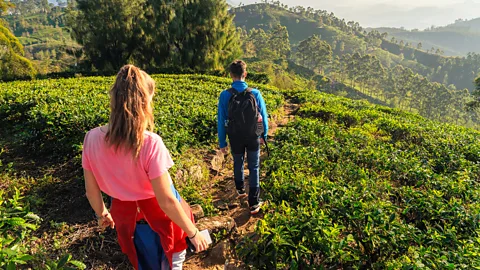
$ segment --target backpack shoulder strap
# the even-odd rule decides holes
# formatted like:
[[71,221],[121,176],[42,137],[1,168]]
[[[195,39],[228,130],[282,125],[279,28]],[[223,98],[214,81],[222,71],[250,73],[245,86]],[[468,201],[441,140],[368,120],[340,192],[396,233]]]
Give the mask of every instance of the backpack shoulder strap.
[[233,88],[230,88],[226,90],[233,96],[238,95],[238,91],[237,90]]
[[255,89],[249,87],[249,88],[246,89],[247,92],[251,92]]

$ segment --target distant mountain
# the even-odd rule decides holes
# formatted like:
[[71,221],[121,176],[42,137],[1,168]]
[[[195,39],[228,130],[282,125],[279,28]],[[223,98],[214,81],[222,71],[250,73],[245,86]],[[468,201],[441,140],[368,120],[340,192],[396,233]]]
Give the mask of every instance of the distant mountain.
[[381,32],[387,32],[390,36],[402,41],[416,44],[421,43],[424,49],[429,49],[433,47],[436,49],[438,48],[445,52],[445,55],[454,56],[464,56],[470,52],[480,53],[480,31],[480,18],[471,20],[458,20],[454,23],[443,27],[436,27],[427,29],[422,31],[414,30],[411,31],[403,29],[393,28],[377,28],[375,29]]
[[[437,49],[442,49],[446,55],[464,55],[469,51],[476,51],[473,45],[480,44],[480,36],[474,33],[462,33],[458,31],[437,29],[429,31],[408,31],[403,29],[385,28],[378,32],[369,33],[357,23],[336,17],[334,14],[326,11],[310,10],[299,7],[287,8],[283,5],[273,5],[262,3],[233,8],[231,12],[235,15],[236,26],[249,30],[253,28],[269,30],[279,24],[286,27],[289,34],[289,38],[293,48],[302,41],[313,35],[317,35],[330,44],[334,55],[339,56],[356,53],[373,55],[378,58],[384,67],[391,68],[399,65],[410,68],[414,72],[426,77],[432,81],[448,85],[453,85],[458,89],[472,89],[475,76],[479,73],[480,67],[477,68],[477,56],[474,60],[457,57],[448,57],[437,53]],[[384,31],[394,36],[394,40],[390,37],[381,35]],[[423,48],[417,49],[417,42],[422,42]],[[443,42],[445,46],[438,46]],[[431,50],[432,45],[436,50]],[[475,61],[471,63],[465,61]]]
[[480,33],[480,18],[475,18],[477,19],[467,20],[458,19],[455,23],[448,25],[442,28],[447,29],[462,31],[473,33]]
[[[309,6],[315,9],[322,9],[327,10],[348,21],[356,21],[366,27],[376,28],[381,27],[394,27],[398,28],[403,27],[407,29],[424,29],[433,25],[438,26],[445,25],[454,21],[459,18],[466,18],[470,19],[479,17],[480,11],[480,0],[372,0],[337,0],[333,1],[323,0],[281,0],[280,2],[289,6]],[[240,0],[245,4],[252,4],[258,2],[264,2],[259,0]]]
[[237,5],[239,4],[234,1],[228,0],[227,0],[227,2],[226,0],[227,4],[233,7],[239,6]]

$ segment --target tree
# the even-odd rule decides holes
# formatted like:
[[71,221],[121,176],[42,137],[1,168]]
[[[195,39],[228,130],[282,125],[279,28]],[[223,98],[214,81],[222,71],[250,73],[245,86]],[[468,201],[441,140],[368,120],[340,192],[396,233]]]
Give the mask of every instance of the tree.
[[419,44],[418,42],[417,49],[420,50],[421,50],[423,46],[421,42]]
[[77,0],[77,9],[71,7],[68,11],[68,24],[72,30],[72,35],[83,48],[85,54],[88,58],[90,63],[100,70],[105,70],[112,71],[117,70],[125,64],[130,62],[136,64],[133,57],[139,44],[144,40],[144,33],[141,28],[141,24],[143,17],[143,12],[146,3],[145,0]]
[[[9,29],[2,25],[0,20],[0,80],[9,80],[19,78],[32,78],[36,72],[32,64],[29,60],[24,57],[24,51],[23,47],[18,40],[9,30]],[[4,3],[2,0],[0,3]]]
[[339,46],[339,50],[342,54],[345,50],[345,42],[343,41],[341,41]]
[[302,41],[299,45],[297,49],[297,57],[303,65],[321,73],[325,70],[326,66],[332,61],[332,49],[330,45],[326,41],[322,40],[318,35],[314,35],[309,38]]
[[[279,25],[278,24],[275,28],[268,32],[266,32],[262,29],[257,29],[253,28],[249,33],[247,37],[243,39],[244,46],[250,46],[249,43],[253,44],[256,56],[261,58],[265,60],[271,60],[280,58],[285,59],[289,57],[291,49],[290,44],[288,32],[286,27]],[[245,50],[244,53],[248,53]]]
[[84,47],[85,53],[91,63],[98,69],[112,71],[127,63],[132,63],[144,68],[158,67],[174,67],[180,69],[186,68],[193,70],[221,69],[230,61],[241,53],[239,38],[233,23],[233,17],[228,12],[228,6],[224,0],[191,0],[187,1],[155,0],[77,0],[77,9],[69,8],[68,23],[72,28],[74,38]]
[[174,8],[175,16],[170,25],[168,33],[170,36],[168,40],[177,53],[173,58],[174,65],[180,65],[195,70],[219,69],[224,67],[228,62],[232,61],[241,54],[239,36],[233,22],[233,17],[228,11],[228,6],[225,1],[219,0],[193,0],[191,1],[176,1]]
[[272,50],[276,52],[278,58],[288,58],[289,55],[291,50],[288,30],[285,26],[277,25],[273,30],[271,34],[269,42],[272,46]]
[[4,0],[0,0],[0,16],[4,15],[4,14],[8,9],[9,8],[10,8],[14,6],[12,3],[8,2],[7,2]]
[[472,94],[474,98],[474,100],[468,103],[467,104],[467,108],[470,110],[478,110],[480,107],[480,77],[477,77],[475,80],[475,90]]

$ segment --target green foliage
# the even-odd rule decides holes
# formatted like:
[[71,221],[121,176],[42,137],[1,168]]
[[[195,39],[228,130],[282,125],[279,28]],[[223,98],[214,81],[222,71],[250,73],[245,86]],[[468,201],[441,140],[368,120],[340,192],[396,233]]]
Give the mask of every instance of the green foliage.
[[289,34],[286,27],[279,25],[266,32],[262,29],[258,29],[252,28],[248,33],[243,31],[242,36],[244,55],[248,57],[256,57],[260,58],[264,60],[272,60],[280,58],[286,59],[289,55],[291,50],[289,36]]
[[325,41],[321,40],[319,36],[314,35],[309,38],[301,42],[297,48],[297,54],[298,60],[303,66],[308,67],[315,71],[320,71],[321,74],[330,63],[332,59],[332,49],[330,45]]
[[115,71],[124,64],[131,63],[147,68],[154,66],[158,68],[170,67],[185,68],[200,71],[221,69],[240,54],[240,43],[225,1],[218,0],[192,1],[160,1],[138,0],[133,1],[119,0],[105,0],[99,1],[77,0],[77,9],[69,9],[69,24],[77,41],[84,46],[84,51],[88,59],[88,63],[103,71]]
[[478,224],[480,213],[479,200],[478,163],[480,156],[478,140],[480,133],[464,128],[431,122],[420,117],[397,110],[312,92],[307,91],[296,95],[301,105],[294,122],[278,132],[271,150],[271,156],[265,163],[267,177],[261,184],[269,203],[264,219],[258,223],[256,233],[251,240],[247,239],[239,246],[239,253],[246,262],[262,269],[414,269],[418,268],[441,269],[474,269],[480,267],[479,251],[480,231]]
[[230,63],[241,54],[239,37],[233,23],[233,17],[228,12],[228,7],[225,1],[219,0],[197,0],[185,2],[178,1],[175,10],[175,17],[170,28],[169,34],[173,38],[168,40],[171,45],[170,49],[174,49],[179,50],[177,54],[173,56],[173,66],[185,66],[193,70],[200,71],[214,69],[223,69],[225,65]]
[[[398,44],[384,40],[381,47],[390,52],[396,55],[404,54],[407,60],[413,60],[418,64],[408,66],[413,69],[413,70],[435,82],[443,83],[447,85],[454,84],[457,89],[465,89],[463,88],[473,89],[473,85],[472,83],[480,68],[480,56],[476,53],[465,53],[467,57],[446,57],[433,51],[422,51],[422,50],[409,47],[402,47]],[[449,76],[445,82],[445,75]],[[405,61],[401,64],[407,65]]]
[[136,0],[132,1],[124,0],[102,0],[98,1],[82,0],[78,0],[76,9],[70,9],[68,12],[68,19],[67,23],[72,30],[73,36],[83,48],[84,52],[92,63],[100,70],[116,70],[131,60],[136,50],[137,44],[141,44],[144,34],[141,28],[141,21],[144,17],[143,9],[146,2],[145,0]]
[[10,2],[6,2],[5,0],[0,0],[0,16],[4,14],[3,13],[7,11],[8,9],[9,8],[13,6]]
[[[383,104],[401,108],[412,112],[416,112],[425,117],[439,121],[465,125],[465,126],[478,127],[478,115],[474,112],[467,112],[465,109],[465,104],[473,99],[472,95],[466,90],[457,90],[454,88],[448,88],[443,84],[432,82],[420,75],[415,73],[412,69],[398,65],[388,68],[383,66],[379,58],[368,54],[362,55],[359,52],[352,55],[346,54],[335,58],[329,75],[333,81],[338,81],[344,84],[349,85],[350,89],[345,89],[345,87],[336,83],[331,85],[331,89],[320,87],[320,90],[341,95],[342,91],[356,89],[369,100],[379,104],[374,99],[381,101]],[[355,97],[350,94],[353,91],[349,91],[349,97]]]
[[18,78],[31,78],[35,75],[35,71],[30,61],[23,57],[24,54],[23,47],[15,36],[4,26],[0,20],[0,80],[10,80]]
[[37,230],[37,225],[40,220],[38,216],[29,211],[28,207],[23,201],[24,198],[20,196],[20,192],[17,188],[16,191],[10,199],[6,197],[3,191],[0,191],[0,244],[1,248],[0,253],[0,267],[8,269],[16,269],[18,265],[23,265],[35,259],[29,254],[29,250],[25,244],[27,240],[31,235],[32,231]]
[[[449,85],[453,84],[458,89],[473,89],[472,82],[477,74],[480,67],[479,55],[470,52],[466,57],[445,57],[439,49],[431,51],[423,51],[413,47],[407,37],[403,40],[390,39],[387,34],[374,30],[367,32],[356,22],[347,22],[324,10],[315,10],[311,8],[297,7],[288,8],[274,1],[270,4],[265,3],[240,7],[233,9],[237,26],[242,28],[246,31],[255,28],[268,31],[278,24],[287,27],[291,44],[296,45],[314,35],[329,43],[335,56],[340,57],[346,54],[371,54],[377,56],[384,68],[392,68],[399,65],[409,68],[432,81]],[[463,37],[443,40],[447,42],[456,42],[465,38]],[[391,29],[377,29],[381,31],[388,31]],[[423,46],[430,48],[430,43]]]
[[68,30],[65,26],[65,6],[60,4],[55,6],[49,5],[48,1],[32,0],[11,0],[15,7],[9,9],[9,14],[4,17],[9,27],[25,49],[25,54],[26,58],[30,59],[39,73],[44,74],[52,72],[58,72],[74,66],[81,56],[78,55],[79,45],[73,41]]
[[48,260],[45,266],[45,270],[72,270],[79,269],[81,270],[86,269],[86,265],[81,262],[74,260],[72,260],[72,256],[70,254],[66,254],[61,258],[57,261]]
[[[50,80],[38,80],[30,82],[15,82],[0,84],[0,122],[2,126],[7,126],[18,132],[18,141],[27,144],[31,150],[42,152],[67,154],[68,156],[77,154],[86,131],[108,122],[109,108],[108,90],[113,83],[113,77],[90,77],[86,78]],[[220,91],[229,87],[230,80],[211,76],[197,75],[154,75],[158,90],[154,98],[156,131],[163,137],[169,149],[174,152],[179,152],[187,148],[213,143],[216,139],[216,113],[215,109]],[[264,92],[268,107],[273,109],[279,107],[283,100],[281,96],[275,93],[275,88],[260,85],[260,89]]]
[[475,96],[475,100],[469,102],[467,105],[469,109],[478,109],[480,106],[480,77],[477,77],[475,81],[475,90],[473,93],[474,98]]

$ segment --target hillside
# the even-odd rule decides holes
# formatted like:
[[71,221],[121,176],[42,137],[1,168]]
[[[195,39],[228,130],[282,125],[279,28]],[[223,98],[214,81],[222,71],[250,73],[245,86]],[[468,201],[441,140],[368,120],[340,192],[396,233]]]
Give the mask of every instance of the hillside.
[[[0,199],[10,199],[19,189],[18,205],[32,207],[12,213],[14,218],[23,218],[33,225],[24,228],[7,225],[1,227],[5,232],[0,238],[3,243],[7,236],[24,232],[23,236],[9,245],[5,244],[4,249],[19,245],[18,258],[30,253],[35,258],[25,257],[32,269],[45,269],[45,263],[58,262],[58,258],[67,253],[73,254],[75,259],[84,261],[89,269],[129,269],[118,247],[114,233],[110,231],[100,237],[92,211],[85,197],[80,155],[85,131],[108,122],[108,90],[113,82],[114,77],[91,77],[51,80],[20,81],[0,84],[0,145]],[[230,80],[218,77],[190,75],[155,75],[158,90],[155,96],[155,132],[161,135],[176,163],[171,174],[184,199],[193,204],[202,204],[206,216],[212,216],[218,212],[212,203],[212,195],[206,192],[215,184],[213,172],[209,170],[207,157],[216,143],[216,105],[219,92],[229,87]],[[272,114],[283,104],[283,97],[275,87],[253,84],[261,89]],[[30,219],[23,217],[33,210],[41,219]],[[218,239],[222,237],[222,232],[212,230],[212,236]],[[11,205],[1,204],[0,211],[8,210]],[[4,258],[1,254],[0,267],[5,268]],[[31,241],[35,235],[41,238],[35,241]]]
[[[270,211],[258,225],[255,241],[246,239],[242,245],[241,256],[248,263],[268,269],[290,268],[301,269],[306,268],[357,269],[474,268],[480,265],[478,257],[460,258],[478,248],[473,242],[479,235],[475,225],[480,208],[470,209],[471,203],[462,204],[464,198],[472,199],[471,195],[478,193],[479,187],[474,179],[478,179],[476,163],[479,157],[476,144],[480,134],[475,131],[428,121],[420,117],[399,111],[322,94],[306,92],[292,94],[300,105],[295,114],[295,120],[276,133],[273,155],[266,161],[267,176],[264,187]],[[450,241],[465,243],[461,249],[467,251],[459,256],[458,249],[450,247]],[[449,181],[467,183],[471,186],[448,188]],[[457,174],[463,165],[468,167],[462,177]]]
[[389,68],[399,65],[410,68],[415,72],[435,82],[443,83],[447,86],[453,85],[458,89],[468,89],[473,90],[473,81],[480,68],[480,63],[476,60],[472,62],[468,59],[447,57],[438,54],[436,50],[431,52],[429,47],[423,46],[423,49],[417,49],[417,44],[389,38],[377,31],[368,33],[357,23],[338,18],[332,13],[320,10],[307,10],[299,7],[286,9],[283,5],[255,4],[233,9],[236,25],[245,29],[260,28],[266,30],[270,29],[279,24],[287,27],[291,43],[294,47],[301,41],[315,34],[319,36],[330,44],[335,55],[351,54],[357,52],[376,56],[381,62],[383,66]]
[[377,31],[389,33],[389,38],[393,37],[399,40],[414,44],[416,47],[420,42],[424,48],[430,50],[430,48],[440,49],[448,56],[465,56],[471,52],[480,53],[480,50],[477,44],[480,42],[480,34],[479,29],[474,26],[476,25],[473,20],[471,24],[466,22],[456,23],[449,26],[436,28],[422,31],[413,31],[391,28],[376,28]]
[[455,23],[448,25],[445,27],[443,28],[451,29],[455,29],[464,31],[469,32],[476,33],[480,33],[480,18],[475,18],[477,19],[467,20],[462,20],[460,19],[455,22]]
[[[236,210],[221,208],[227,201],[218,200],[218,192],[231,195],[231,169],[210,167],[211,152],[215,144],[215,106],[219,92],[230,84],[228,79],[208,76],[190,75],[155,75],[158,91],[155,97],[156,132],[161,134],[177,165],[171,171],[176,185],[189,203],[201,203],[208,217],[231,215],[242,229],[246,223],[249,231],[241,233],[215,232],[214,239],[218,245],[204,255],[189,260],[197,263],[191,269],[224,267],[225,258],[214,265],[203,263],[217,255],[218,247],[226,237],[234,243],[226,259],[240,258],[250,266],[269,269],[289,267],[302,268],[308,267],[389,269],[424,267],[454,269],[479,267],[477,221],[480,214],[479,190],[480,133],[470,129],[430,121],[402,111],[337,97],[304,88],[283,90],[266,85],[250,84],[262,90],[272,117],[272,130],[276,130],[270,156],[264,160],[265,175],[262,179],[263,197],[268,201],[260,220],[243,215],[247,209],[234,199],[230,199]],[[99,232],[84,194],[79,156],[85,131],[107,122],[108,116],[108,89],[114,80],[111,76],[22,82],[0,83],[0,125],[8,128],[0,130],[1,155],[0,178],[3,199],[15,198],[2,207],[29,204],[31,208],[21,208],[12,216],[24,218],[32,226],[22,227],[6,226],[6,235],[24,232],[14,243],[22,248],[16,253],[35,269],[42,269],[45,263],[55,263],[66,253],[83,262],[88,269],[129,269],[111,231]],[[82,269],[77,261],[68,266]],[[255,243],[246,235],[254,235]],[[31,241],[33,236],[40,236],[36,241]],[[38,214],[39,220],[28,209]]]
[[32,60],[38,71],[42,74],[65,71],[70,67],[74,66],[78,61],[75,55],[80,50],[80,46],[74,41],[65,25],[65,6],[55,6],[41,7],[31,0],[18,3],[16,7],[12,9],[11,14],[4,18],[12,31],[24,47],[26,57]]
[[[340,38],[344,39],[349,43],[345,46],[351,53],[356,45],[359,48],[365,47],[365,41],[362,40],[355,36],[345,33],[336,27],[324,23],[319,21],[274,5],[266,4],[255,4],[236,8],[235,7],[232,11],[235,16],[235,22],[238,27],[243,27],[247,29],[260,28],[267,30],[272,28],[278,24],[286,26],[289,32],[289,37],[292,44],[297,44],[301,41],[315,34],[320,35],[325,39],[333,42],[335,38]],[[338,19],[334,17],[332,19]]]

